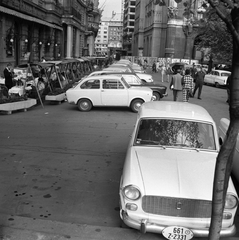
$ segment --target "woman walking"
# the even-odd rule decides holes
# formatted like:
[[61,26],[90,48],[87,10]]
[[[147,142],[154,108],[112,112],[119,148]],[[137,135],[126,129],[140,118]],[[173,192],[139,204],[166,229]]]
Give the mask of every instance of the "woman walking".
[[186,69],[185,72],[185,74],[182,79],[183,91],[183,102],[188,102],[190,95],[192,96],[193,90],[193,79],[190,74],[190,69]]

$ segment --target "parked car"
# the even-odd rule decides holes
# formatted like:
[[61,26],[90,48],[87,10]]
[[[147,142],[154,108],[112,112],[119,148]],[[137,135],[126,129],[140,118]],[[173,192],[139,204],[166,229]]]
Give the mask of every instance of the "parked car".
[[135,72],[133,68],[129,66],[117,65],[111,65],[107,68],[102,69],[108,71],[128,72],[135,73],[142,81],[152,83],[154,81],[152,75],[144,73]]
[[66,90],[66,96],[69,103],[77,105],[80,111],[90,111],[93,106],[97,107],[102,106],[113,106],[130,107],[133,112],[138,112],[138,111],[143,103],[149,101],[153,100],[153,95],[151,89],[147,87],[137,88],[131,87],[122,77],[112,75],[96,76],[88,77],[83,79],[73,88]]
[[168,95],[167,91],[167,87],[162,84],[158,84],[146,83],[139,78],[136,73],[121,72],[105,71],[95,71],[88,75],[90,76],[109,75],[115,75],[123,77],[127,83],[131,86],[140,87],[148,87],[152,89],[153,91],[154,100],[159,100],[164,97]]
[[[213,183],[216,159],[220,148],[218,138],[216,125],[213,119],[205,109],[198,105],[188,103],[168,101],[155,101],[148,103],[144,103],[141,107],[138,113],[135,127],[129,143],[119,187],[120,203],[120,216],[124,224],[132,228],[140,230],[143,233],[150,232],[162,234],[168,239],[190,239],[193,237],[208,237],[211,215]],[[235,188],[230,178],[226,198],[226,202],[223,214],[221,236],[229,236],[234,234],[236,230],[234,220],[238,204],[238,197]]]
[[[238,183],[239,183],[239,136],[238,134],[235,150],[233,154],[233,161],[232,172]],[[226,133],[230,123],[230,120],[226,118],[222,118],[220,121],[218,129],[219,129],[218,131],[219,139],[219,143],[222,145],[226,136]]]
[[213,70],[208,74],[206,74],[204,80],[204,84],[208,84],[213,85],[216,87],[224,86],[225,87],[227,83],[227,79],[231,74],[231,72],[223,70]]

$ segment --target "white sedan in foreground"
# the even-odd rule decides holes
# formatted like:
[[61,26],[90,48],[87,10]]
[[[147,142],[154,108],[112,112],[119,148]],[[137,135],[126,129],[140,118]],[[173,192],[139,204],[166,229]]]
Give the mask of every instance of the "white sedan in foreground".
[[231,72],[223,70],[213,70],[208,74],[206,74],[204,80],[204,84],[208,84],[213,85],[216,87],[222,86],[226,86],[227,82],[227,77],[231,75]]
[[[175,239],[179,239],[188,240],[194,237],[208,237],[211,215],[213,183],[216,159],[220,148],[218,138],[216,126],[212,118],[206,110],[200,106],[188,103],[168,101],[155,101],[148,103],[144,103],[141,107],[138,113],[135,127],[128,147],[119,188],[120,202],[120,216],[124,224],[132,228],[138,229],[143,233],[150,232],[163,234],[164,237],[170,240]],[[231,179],[230,180],[227,192],[225,208],[224,207],[222,226],[220,235],[226,237],[235,234],[236,230],[234,220],[238,204],[238,197],[235,188]]]
[[67,100],[69,103],[77,105],[80,111],[90,111],[93,106],[99,107],[100,106],[113,106],[130,107],[133,112],[138,112],[138,111],[143,103],[153,100],[153,93],[151,89],[147,87],[137,88],[130,87],[128,83],[121,77],[111,75],[107,76],[105,75],[103,76],[96,76],[88,77],[83,79],[73,88],[67,90],[66,93]]

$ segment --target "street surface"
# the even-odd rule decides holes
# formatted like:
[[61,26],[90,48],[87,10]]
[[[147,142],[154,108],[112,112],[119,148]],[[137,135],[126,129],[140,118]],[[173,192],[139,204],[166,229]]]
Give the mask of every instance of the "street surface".
[[[136,120],[136,115],[127,108],[93,108],[92,111],[86,113],[78,111],[77,107],[70,105],[66,102],[58,105],[45,102],[43,109],[41,105],[34,106],[26,112],[17,111],[9,115],[0,114],[0,150],[1,154],[0,163],[0,239],[9,240],[43,240],[80,239],[84,240],[93,239],[111,240],[126,239],[150,239],[165,239],[160,235],[148,233],[144,235],[133,229],[124,229],[120,228],[118,188],[128,142]],[[227,98],[226,90],[208,86],[204,86],[202,91],[201,100],[190,98],[189,102],[201,105],[209,111],[218,125],[221,117],[229,118],[229,107],[226,102]],[[172,91],[168,90],[169,95],[161,101],[173,101]],[[161,77],[159,73],[153,73],[155,82],[161,83]],[[239,220],[237,219],[238,233],[239,231]],[[239,233],[235,237],[229,239],[238,239]],[[161,84],[170,85],[165,81]]]

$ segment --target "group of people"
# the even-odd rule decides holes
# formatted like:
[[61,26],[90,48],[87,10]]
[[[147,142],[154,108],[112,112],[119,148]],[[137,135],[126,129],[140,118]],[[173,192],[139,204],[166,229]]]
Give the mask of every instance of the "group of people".
[[171,77],[170,88],[173,92],[173,101],[177,101],[179,93],[182,92],[183,100],[183,102],[188,102],[190,97],[194,97],[197,91],[198,91],[198,93],[197,98],[201,100],[201,95],[202,89],[204,82],[205,73],[201,66],[199,72],[195,67],[193,63],[193,68],[191,69],[187,69],[186,68],[184,76],[183,74],[182,76],[181,69],[177,69],[177,73]]

